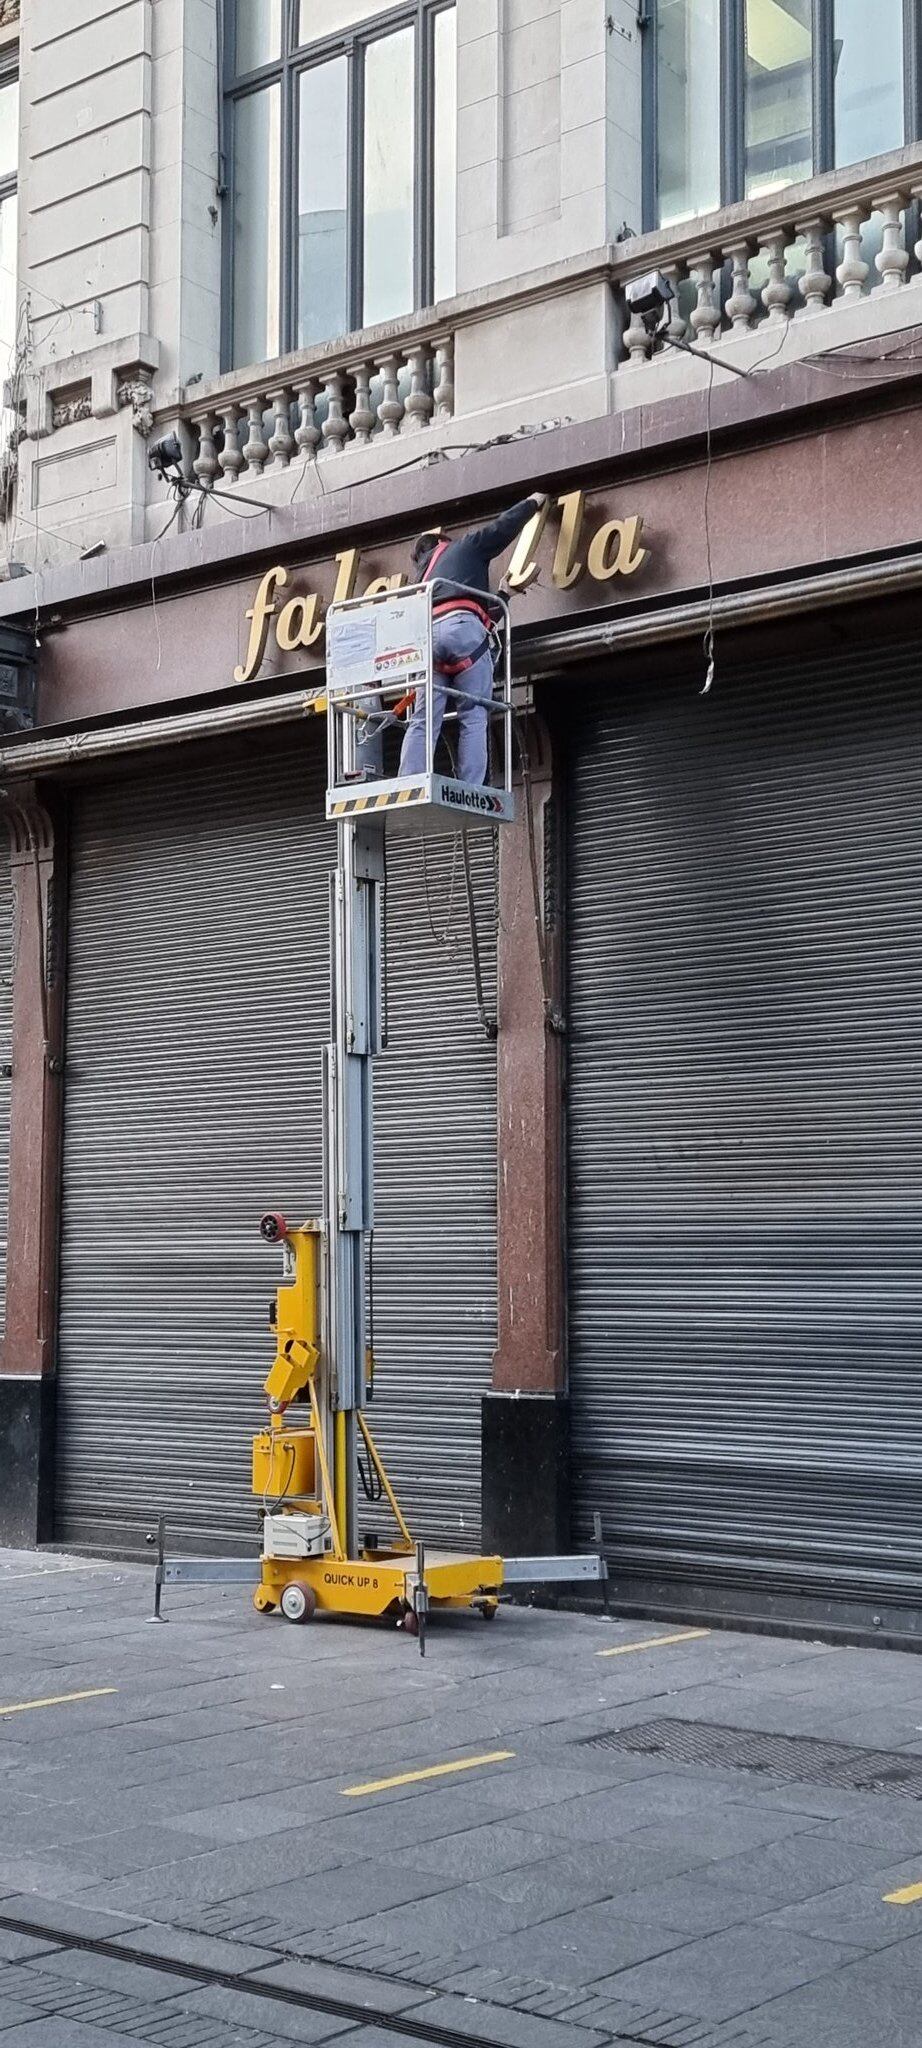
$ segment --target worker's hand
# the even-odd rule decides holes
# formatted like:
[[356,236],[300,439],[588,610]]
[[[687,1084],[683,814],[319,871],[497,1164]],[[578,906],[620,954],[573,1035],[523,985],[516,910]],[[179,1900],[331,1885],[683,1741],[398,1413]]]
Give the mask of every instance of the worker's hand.
[[534,491],[529,495],[539,508],[547,504],[548,500],[548,493],[540,491]]

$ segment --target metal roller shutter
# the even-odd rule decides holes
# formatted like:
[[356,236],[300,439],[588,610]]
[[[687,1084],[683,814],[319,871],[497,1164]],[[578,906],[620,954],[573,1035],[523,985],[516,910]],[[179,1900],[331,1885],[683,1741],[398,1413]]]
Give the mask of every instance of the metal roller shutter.
[[784,662],[763,673],[724,673],[706,701],[688,683],[655,681],[589,705],[574,747],[571,799],[571,1364],[579,1531],[600,1508],[610,1553],[623,1582],[682,1581],[917,1603],[922,1595],[922,1268],[922,767],[918,653],[911,649]]
[[[59,1380],[58,1531],[64,1539],[138,1543],[159,1509],[167,1512],[173,1544],[253,1536],[257,1522],[249,1492],[249,1436],[265,1415],[260,1386],[272,1357],[265,1313],[280,1273],[255,1231],[267,1206],[298,1216],[320,1209],[320,1046],[329,1033],[328,876],[336,846],[323,820],[322,734],[312,733],[211,762],[192,755],[75,796],[73,821]],[[419,843],[403,842],[389,857],[390,1050],[378,1064],[377,1429],[423,1535],[476,1540],[479,1520],[479,1411],[495,1341],[495,1057],[476,1020],[466,945],[440,946],[432,936]],[[446,925],[453,866],[452,841],[428,848],[429,899],[436,933]],[[493,863],[487,845],[474,847],[479,911],[488,964],[495,960]],[[463,934],[464,900],[458,859],[451,918]]]
[[12,995],[15,906],[9,840],[6,830],[0,826],[0,1334],[5,1325],[9,1203],[9,1176],[12,1034]]

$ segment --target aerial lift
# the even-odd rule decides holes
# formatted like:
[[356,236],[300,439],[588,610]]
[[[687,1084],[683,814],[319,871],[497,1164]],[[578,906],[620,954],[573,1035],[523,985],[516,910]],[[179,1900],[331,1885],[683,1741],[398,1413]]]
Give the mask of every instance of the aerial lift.
[[[463,673],[448,683],[442,750],[450,769],[441,772],[433,717],[432,584],[424,584],[332,604],[327,621],[328,818],[337,825],[338,855],[331,893],[332,1034],[323,1056],[323,1217],[292,1226],[275,1212],[262,1217],[260,1235],[283,1252],[283,1277],[272,1315],[277,1355],[265,1381],[269,1423],[253,1440],[252,1484],[262,1509],[263,1545],[259,1565],[235,1576],[258,1572],[253,1604],[263,1614],[278,1610],[290,1622],[307,1622],[319,1609],[352,1616],[390,1618],[424,1643],[427,1615],[440,1609],[473,1609],[492,1619],[504,1588],[536,1582],[606,1580],[603,1556],[510,1558],[427,1551],[411,1532],[366,1418],[374,1366],[368,1321],[368,1250],[374,1222],[372,1062],[382,1049],[385,834],[495,830],[513,819],[513,706],[508,606],[503,598],[491,599],[497,684],[489,720],[502,766],[499,783],[476,787],[459,782],[451,769],[453,732],[465,697]],[[425,770],[419,775],[385,774],[406,707],[422,690],[426,708]],[[232,1560],[164,1561],[162,1529],[155,1606],[163,1583],[234,1576]],[[387,1503],[394,1526],[390,1542],[359,1528],[359,1474],[366,1492]]]

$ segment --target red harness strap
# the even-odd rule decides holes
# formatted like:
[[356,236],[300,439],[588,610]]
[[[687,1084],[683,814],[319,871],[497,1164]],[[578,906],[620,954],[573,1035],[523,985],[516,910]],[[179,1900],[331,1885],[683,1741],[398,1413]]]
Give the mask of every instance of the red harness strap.
[[[449,677],[454,677],[470,670],[481,657],[489,645],[493,622],[487,612],[471,597],[461,596],[438,601],[433,607],[433,617],[441,617],[458,610],[469,611],[480,619],[485,629],[485,638],[482,646],[475,650],[473,654],[450,663],[443,661],[437,664],[440,670]],[[428,563],[422,579],[424,583],[432,579],[437,565],[451,544],[448,540],[438,543]]]

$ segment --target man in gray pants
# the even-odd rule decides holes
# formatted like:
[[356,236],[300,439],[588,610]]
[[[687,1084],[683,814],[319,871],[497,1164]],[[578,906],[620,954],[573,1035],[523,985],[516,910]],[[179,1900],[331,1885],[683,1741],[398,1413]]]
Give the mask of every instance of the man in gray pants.
[[[477,592],[489,599],[491,561],[504,552],[546,500],[544,493],[534,493],[485,526],[448,543],[429,532],[416,541],[412,555],[413,581],[433,581],[433,657],[432,712],[433,746],[438,740],[447,706],[458,703],[457,779],[477,787],[487,782],[489,714],[493,691],[493,654],[490,636],[493,621],[486,604],[478,603]],[[424,693],[420,691],[404,738],[399,769],[401,776],[422,773],[426,767],[426,707]],[[450,695],[452,686],[464,694],[459,700]]]

